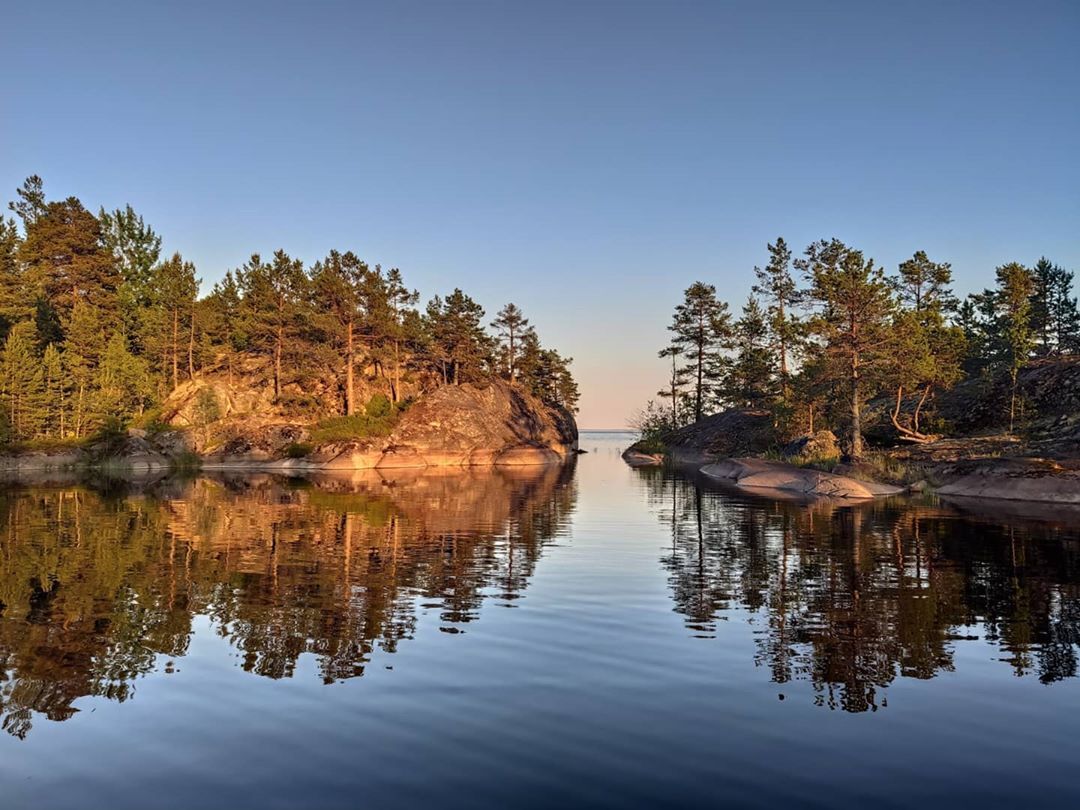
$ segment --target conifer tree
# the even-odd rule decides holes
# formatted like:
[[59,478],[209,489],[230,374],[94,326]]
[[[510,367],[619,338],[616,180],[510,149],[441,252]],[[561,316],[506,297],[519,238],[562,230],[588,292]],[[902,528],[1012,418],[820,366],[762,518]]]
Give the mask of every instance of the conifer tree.
[[848,410],[846,433],[847,450],[852,459],[861,457],[863,449],[862,422],[862,406],[869,392],[866,377],[882,365],[888,338],[887,320],[893,309],[892,290],[881,269],[859,251],[849,247],[837,239],[819,241],[809,246],[797,265],[809,282],[807,298],[817,308],[809,325],[812,333],[821,341],[826,352],[842,363]]
[[769,328],[765,315],[756,298],[750,296],[744,305],[741,316],[734,326],[734,344],[736,355],[727,378],[726,389],[726,399],[737,406],[751,408],[765,408],[771,405],[776,395],[775,377],[776,371],[774,358],[769,346]]
[[34,310],[33,288],[24,274],[22,266],[18,259],[21,240],[16,223],[13,219],[0,219],[0,338],[6,335],[11,326],[20,321],[31,317]]
[[1014,430],[1017,404],[1017,384],[1019,371],[1029,358],[1036,342],[1031,321],[1031,298],[1035,290],[1035,280],[1030,270],[1021,264],[1013,262],[1000,266],[996,270],[997,287],[993,296],[1000,339],[1010,378],[1010,394],[1009,417],[1010,431]]
[[660,359],[670,360],[670,369],[667,387],[657,392],[657,396],[670,401],[670,427],[674,429],[681,426],[679,405],[684,396],[684,388],[687,382],[687,369],[680,365],[681,349],[676,344],[671,344],[657,352]]
[[101,226],[101,237],[103,245],[112,255],[120,280],[117,296],[120,314],[126,333],[134,338],[139,338],[146,330],[141,321],[145,311],[151,307],[155,296],[155,268],[160,257],[161,237],[128,205],[124,208],[109,212],[102,208],[97,216]]
[[249,262],[236,272],[238,281],[243,290],[242,305],[244,325],[250,337],[252,348],[270,358],[273,377],[274,398],[281,399],[286,355],[294,355],[300,326],[304,315],[308,279],[301,261],[293,259],[281,250],[277,250],[271,263],[264,263],[258,254],[253,255]]
[[[946,322],[946,313],[955,309],[957,303],[951,292],[951,266],[947,263],[931,262],[924,251],[917,251],[912,257],[899,265],[899,275],[896,282],[900,311],[894,316],[889,361],[890,369],[896,391],[895,405],[891,417],[894,426],[904,438],[915,441],[926,441],[932,438],[921,431],[920,422],[923,409],[935,389],[952,385],[962,377],[961,365],[965,349],[965,341],[962,329]],[[921,390],[912,413],[910,427],[900,421],[904,393]]]
[[522,337],[525,332],[531,329],[529,322],[517,305],[511,302],[506,304],[497,315],[490,325],[496,330],[498,338],[503,347],[506,370],[506,377],[512,384],[515,380],[517,361]]
[[34,438],[38,433],[45,419],[44,385],[41,358],[36,355],[36,335],[33,323],[29,321],[22,321],[11,328],[4,344],[0,366],[2,377],[3,403],[10,441],[23,441]]
[[351,252],[343,254],[332,250],[325,259],[316,263],[312,269],[312,292],[317,302],[315,309],[318,318],[340,356],[345,415],[350,416],[356,412],[354,375],[356,362],[356,347],[362,325],[364,313],[362,308],[365,283],[370,272],[368,266]]
[[243,351],[247,344],[246,336],[242,328],[240,288],[232,271],[226,271],[224,278],[216,283],[205,300],[206,334],[214,348],[218,348],[224,356],[229,384],[233,383],[234,366],[237,353]]
[[403,363],[403,352],[406,346],[412,344],[415,348],[420,329],[418,314],[414,309],[419,297],[418,292],[409,289],[404,283],[401,272],[398,268],[391,268],[385,279],[386,300],[388,305],[388,318],[383,329],[385,341],[389,344],[391,360],[393,365],[392,390],[392,403],[397,404],[401,399],[401,375]]
[[692,387],[692,408],[695,421],[700,420],[715,398],[719,382],[723,377],[725,364],[724,351],[731,346],[732,326],[727,304],[717,300],[715,286],[696,282],[684,291],[684,301],[676,306],[672,321],[668,328],[673,335],[672,344],[678,347],[684,359],[684,365]]
[[1080,313],[1072,288],[1074,277],[1072,273],[1054,264],[1043,256],[1032,269],[1034,289],[1031,298],[1031,326],[1036,345],[1035,350],[1039,356],[1051,356],[1080,351]]
[[481,374],[491,355],[491,341],[482,327],[484,311],[480,305],[457,287],[444,301],[437,295],[427,306],[427,321],[436,358],[444,383],[456,384],[477,378]]
[[9,203],[9,209],[17,214],[23,223],[24,231],[29,231],[30,227],[44,214],[46,206],[46,200],[44,192],[42,178],[37,175],[32,175],[26,179],[21,187],[16,191],[17,201]]
[[126,338],[117,330],[109,339],[99,365],[97,384],[97,412],[103,419],[123,425],[134,416],[141,414],[150,398],[152,391],[147,367],[144,360],[133,355],[129,350]]
[[64,353],[65,367],[70,378],[72,431],[75,438],[80,438],[86,435],[99,416],[93,397],[97,380],[97,371],[106,346],[102,321],[97,310],[92,305],[79,301],[74,307],[68,322]]
[[193,359],[194,305],[197,297],[198,283],[195,267],[178,253],[174,254],[155,269],[151,301],[159,317],[149,322],[158,327],[158,340],[146,340],[148,347],[158,346],[155,353],[162,358],[161,371],[170,375],[172,391],[179,387],[179,372],[181,357],[186,351],[189,378],[194,376]]
[[791,252],[783,238],[778,238],[775,244],[767,244],[770,260],[764,269],[754,267],[758,281],[753,288],[753,292],[763,297],[767,306],[768,324],[774,341],[777,358],[782,399],[786,402],[789,397],[790,364],[791,356],[799,337],[799,323],[793,311],[798,301],[798,292],[795,280],[791,274]]
[[63,201],[50,202],[31,220],[19,249],[19,258],[25,267],[27,280],[39,290],[61,325],[67,321],[76,302],[81,301],[95,308],[103,320],[111,325],[116,319],[118,310],[117,293],[120,282],[112,254],[102,244],[100,222],[73,197]]

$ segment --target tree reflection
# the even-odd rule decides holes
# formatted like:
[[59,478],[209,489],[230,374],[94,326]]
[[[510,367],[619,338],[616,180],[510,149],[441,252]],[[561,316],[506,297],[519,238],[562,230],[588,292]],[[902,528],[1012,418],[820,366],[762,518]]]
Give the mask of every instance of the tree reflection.
[[969,515],[950,505],[885,502],[845,505],[834,502],[802,503],[756,499],[733,490],[666,470],[641,470],[652,506],[671,533],[670,549],[662,556],[675,606],[694,635],[714,636],[719,622],[736,610],[747,613],[756,631],[756,663],[769,669],[773,682],[811,681],[818,704],[859,713],[885,705],[882,689],[899,677],[926,679],[953,668],[955,643],[967,638],[981,638],[997,646],[1018,677],[1032,675],[1047,683],[1076,676],[1080,641],[1080,543],[1067,516],[1055,521]]
[[388,480],[373,472],[315,482],[292,482],[268,476],[161,482],[152,492],[103,492],[85,488],[25,488],[0,491],[0,722],[7,732],[24,738],[36,712],[56,721],[72,716],[76,699],[90,694],[123,701],[133,696],[136,679],[154,668],[161,656],[171,659],[187,652],[194,615],[211,616],[216,630],[240,651],[243,669],[272,679],[292,676],[301,654],[313,654],[324,682],[360,676],[376,648],[390,652],[415,632],[419,605],[435,609],[447,630],[476,619],[486,598],[511,604],[526,586],[545,544],[565,531],[576,497],[572,466],[447,473],[402,473]]

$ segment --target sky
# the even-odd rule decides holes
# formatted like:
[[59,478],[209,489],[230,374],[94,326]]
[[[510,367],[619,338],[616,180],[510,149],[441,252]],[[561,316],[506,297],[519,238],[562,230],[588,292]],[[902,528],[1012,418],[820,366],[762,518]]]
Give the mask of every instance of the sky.
[[132,205],[164,238],[164,247],[196,262],[205,289],[253,253],[283,249],[312,263],[332,248],[351,249],[370,262],[399,268],[424,299],[460,286],[493,314],[508,300],[520,304],[545,342],[572,357],[582,392],[580,425],[619,428],[664,384],[664,365],[656,356],[683,288],[703,279],[738,311],[772,240],[782,235],[797,252],[816,239],[837,236],[892,269],[919,248],[952,266],[961,293],[988,286],[999,263],[1048,258],[1080,271],[1080,2],[552,2],[89,2],[7,3],[0,17],[0,199],[10,199],[26,175],[40,174],[50,199],[76,195],[92,210]]

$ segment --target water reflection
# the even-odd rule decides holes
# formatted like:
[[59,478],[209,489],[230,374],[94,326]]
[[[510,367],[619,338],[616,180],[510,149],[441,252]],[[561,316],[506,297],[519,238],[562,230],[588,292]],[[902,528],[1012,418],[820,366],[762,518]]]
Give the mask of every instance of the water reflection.
[[746,611],[756,634],[756,664],[768,669],[773,682],[810,681],[818,705],[859,713],[888,705],[883,689],[900,677],[926,679],[954,669],[957,644],[980,638],[1000,650],[1000,661],[1021,677],[1036,677],[1045,684],[1076,676],[1080,634],[1080,546],[1073,516],[1060,509],[1030,520],[1014,509],[995,518],[986,504],[978,504],[976,514],[952,505],[898,501],[850,505],[756,500],[700,479],[665,470],[640,470],[652,508],[670,532],[670,548],[662,558],[675,606],[694,635],[714,637],[719,623],[737,611]]
[[271,678],[291,677],[302,654],[313,654],[324,682],[361,676],[375,648],[391,652],[415,631],[419,609],[436,611],[444,631],[457,632],[476,618],[485,599],[509,606],[522,594],[545,545],[565,531],[576,497],[572,466],[445,474],[396,473],[389,480],[375,473],[305,482],[258,476],[165,480],[139,488],[35,487],[0,491],[0,722],[7,733],[25,738],[37,713],[56,721],[72,716],[76,699],[90,694],[123,701],[132,697],[136,681],[166,658],[165,672],[187,651],[195,615],[210,615],[217,631],[239,651],[243,670]]

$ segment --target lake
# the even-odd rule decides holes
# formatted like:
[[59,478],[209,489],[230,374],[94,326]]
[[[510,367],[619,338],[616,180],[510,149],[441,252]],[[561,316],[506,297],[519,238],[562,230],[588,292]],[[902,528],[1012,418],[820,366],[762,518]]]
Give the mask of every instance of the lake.
[[900,500],[848,506],[755,498],[677,471],[629,468],[619,459],[629,434],[584,432],[580,459],[566,467],[432,473],[395,471],[316,480],[224,475],[132,485],[8,487],[0,498],[0,807],[15,808],[372,807],[899,807],[919,806],[1080,807],[1080,522],[1074,513],[1010,505]]

